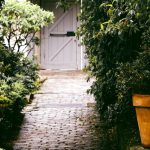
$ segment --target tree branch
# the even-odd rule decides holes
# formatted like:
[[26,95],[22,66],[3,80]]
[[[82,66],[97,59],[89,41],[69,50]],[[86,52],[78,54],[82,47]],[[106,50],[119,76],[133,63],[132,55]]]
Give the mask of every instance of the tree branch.
[[27,50],[27,56],[29,56],[30,52],[33,50],[35,45],[33,47]]
[[23,50],[24,51],[30,44],[34,37],[36,33],[37,32],[33,33],[33,34],[31,38]]

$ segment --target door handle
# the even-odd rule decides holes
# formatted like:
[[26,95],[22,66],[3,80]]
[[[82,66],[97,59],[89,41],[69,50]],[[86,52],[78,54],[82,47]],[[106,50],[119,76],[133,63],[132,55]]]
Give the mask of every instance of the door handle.
[[67,34],[65,35],[70,36],[75,36],[75,32],[73,31],[67,31]]

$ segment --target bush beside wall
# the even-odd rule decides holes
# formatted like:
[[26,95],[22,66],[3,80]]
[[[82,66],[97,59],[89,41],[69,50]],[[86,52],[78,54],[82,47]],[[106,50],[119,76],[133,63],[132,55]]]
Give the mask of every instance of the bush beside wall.
[[0,44],[0,134],[0,146],[4,146],[4,148],[9,149],[7,146],[10,144],[6,144],[12,138],[14,130],[21,122],[22,118],[21,111],[23,108],[27,103],[26,95],[28,95],[32,94],[37,90],[39,86],[38,75],[38,66],[32,61],[27,58],[23,58],[23,54],[19,53],[13,53],[6,48],[3,44]]
[[36,38],[36,32],[39,32],[41,28],[47,25],[53,21],[54,17],[52,12],[45,11],[38,6],[33,4],[30,2],[19,2],[14,0],[3,1],[3,2],[0,6],[0,146],[8,150],[12,148],[12,141],[14,138],[15,133],[19,127],[23,118],[21,111],[28,102],[26,96],[34,93],[38,89],[39,85],[38,68],[37,64],[35,64],[35,60],[28,59],[26,56],[30,54],[30,53],[34,48],[34,46],[40,44],[37,36]]
[[[130,0],[105,0],[85,1],[83,0],[81,19],[82,23],[79,29],[80,34],[83,36],[83,42],[86,47],[86,54],[89,61],[89,66],[86,66],[90,76],[95,78],[95,81],[91,87],[89,92],[94,95],[97,102],[97,106],[99,111],[101,115],[101,119],[105,124],[104,128],[110,130],[109,134],[113,135],[108,137],[107,141],[111,137],[112,143],[116,143],[114,149],[124,150],[128,149],[131,145],[138,144],[139,140],[138,130],[135,113],[134,109],[132,105],[132,95],[136,90],[138,88],[138,91],[142,92],[142,89],[138,87],[138,86],[145,81],[150,85],[150,69],[149,65],[150,53],[150,46],[149,42],[150,32],[150,0],[136,0],[138,1]],[[148,89],[148,85],[146,88]]]

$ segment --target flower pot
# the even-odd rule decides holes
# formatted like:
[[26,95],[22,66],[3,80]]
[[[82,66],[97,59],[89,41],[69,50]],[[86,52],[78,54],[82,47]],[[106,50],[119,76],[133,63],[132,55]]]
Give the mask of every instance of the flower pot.
[[137,119],[140,133],[141,141],[143,146],[146,147],[150,147],[150,95],[144,95],[136,94],[134,95],[133,96],[133,105],[135,106],[136,110]]

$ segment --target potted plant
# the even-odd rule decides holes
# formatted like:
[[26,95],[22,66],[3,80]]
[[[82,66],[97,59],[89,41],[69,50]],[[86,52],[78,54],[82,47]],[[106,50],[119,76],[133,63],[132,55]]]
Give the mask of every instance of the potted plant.
[[146,52],[141,53],[137,60],[132,64],[133,70],[134,79],[134,83],[132,83],[133,97],[133,106],[135,106],[137,118],[140,134],[142,145],[145,147],[150,147],[150,52],[148,51],[144,51]]
[[132,102],[129,98],[133,98],[133,106],[134,104],[136,110],[137,120],[139,128],[142,145],[146,147],[150,147],[150,51],[148,50],[143,50],[132,62],[128,62],[119,64],[117,69],[116,80],[117,80],[116,84],[118,95],[120,102],[124,102],[125,104],[123,108],[123,109],[127,109],[134,110],[129,106],[132,106]]

